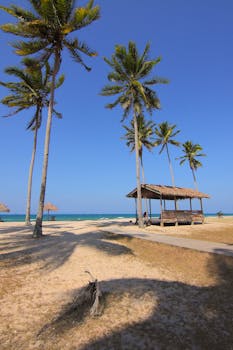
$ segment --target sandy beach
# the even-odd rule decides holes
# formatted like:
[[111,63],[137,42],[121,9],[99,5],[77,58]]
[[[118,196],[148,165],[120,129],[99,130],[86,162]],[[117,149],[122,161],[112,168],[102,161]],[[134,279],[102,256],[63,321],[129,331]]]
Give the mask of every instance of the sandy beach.
[[[139,228],[122,219],[111,221],[53,222],[44,222],[44,238],[37,240],[31,238],[32,229],[25,227],[23,223],[0,223],[0,298],[1,302],[0,325],[0,349],[39,349],[43,350],[52,349],[165,349],[232,349],[233,329],[232,325],[233,299],[232,293],[233,281],[233,258],[194,251],[130,237],[131,232]],[[233,244],[233,217],[207,218],[204,225],[169,227],[150,226],[144,229],[151,232],[194,238],[216,241]],[[101,314],[97,317],[90,317],[88,308],[79,304],[81,293],[90,280],[87,270],[98,280],[102,293],[102,305]],[[109,233],[113,227],[123,230],[129,235],[125,237]]]

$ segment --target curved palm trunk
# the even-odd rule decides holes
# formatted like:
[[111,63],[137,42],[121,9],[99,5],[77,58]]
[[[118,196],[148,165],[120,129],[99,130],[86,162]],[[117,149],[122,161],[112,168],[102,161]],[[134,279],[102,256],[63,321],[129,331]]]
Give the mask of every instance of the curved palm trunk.
[[140,159],[141,163],[142,175],[142,183],[145,184],[145,175],[143,162],[142,157],[141,155]]
[[55,59],[52,79],[51,86],[51,92],[49,105],[48,110],[48,114],[46,130],[44,149],[44,156],[42,174],[41,189],[40,194],[39,205],[36,219],[36,223],[34,228],[33,235],[34,238],[38,238],[42,236],[42,229],[43,213],[46,187],[47,177],[48,161],[49,153],[50,137],[52,121],[52,115],[54,103],[55,82],[56,76],[59,70],[60,64],[60,59],[58,51],[55,55]]
[[[32,154],[31,159],[29,170],[28,186],[27,197],[26,218],[25,216],[25,225],[29,225],[31,224],[30,220],[31,206],[31,199],[32,181],[33,173],[35,158],[36,151],[37,145],[37,138],[38,130],[37,125],[34,132],[34,137]],[[36,112],[39,113],[39,111]]]
[[171,161],[168,149],[168,145],[166,143],[166,149],[169,163],[170,173],[172,182],[172,186],[175,187],[174,173],[173,170]]
[[[145,175],[143,162],[142,155],[141,153],[140,159],[141,163],[142,175],[142,183],[145,184]],[[147,198],[144,199],[145,203],[145,205],[147,216],[149,212],[148,211],[148,202]]]
[[195,187],[198,192],[198,187],[196,178],[194,169],[192,168],[191,168],[193,176],[194,182]]
[[138,223],[139,227],[143,228],[142,209],[142,201],[141,190],[140,171],[140,163],[139,156],[138,137],[138,127],[137,122],[136,113],[134,113],[134,121],[135,139],[135,147],[136,165],[136,171],[137,189],[137,207]]

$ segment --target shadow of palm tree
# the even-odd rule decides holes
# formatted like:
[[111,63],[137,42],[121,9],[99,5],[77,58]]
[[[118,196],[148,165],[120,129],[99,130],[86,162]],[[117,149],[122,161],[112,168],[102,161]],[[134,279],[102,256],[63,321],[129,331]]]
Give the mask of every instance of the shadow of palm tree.
[[134,226],[135,225],[133,221],[132,220],[126,221],[128,222],[124,221],[108,220],[106,222],[102,222],[104,221],[98,223],[98,226],[101,227],[107,227],[109,226],[116,225],[120,227]]
[[[115,325],[111,333],[107,331],[105,336],[82,347],[82,350],[96,350],[145,349],[149,350],[156,349],[210,349],[217,350],[221,349],[228,350],[233,349],[232,341],[233,337],[232,318],[233,305],[232,284],[233,266],[230,262],[226,263],[220,258],[214,256],[213,260],[217,258],[216,267],[219,272],[224,270],[225,289],[221,277],[217,286],[209,287],[199,287],[178,282],[134,278],[128,279],[118,279],[100,282],[104,303],[104,315],[96,319],[94,327],[101,327],[106,320],[111,324]],[[79,296],[83,296],[83,289],[73,291],[73,296],[76,296],[76,305],[74,301],[63,306],[61,311],[57,318],[45,326],[41,332],[42,337],[48,338],[59,336],[75,327],[77,332],[78,326],[84,322],[88,322],[89,316],[88,312],[90,305],[82,304]],[[136,308],[138,303],[143,303],[149,298],[152,302],[153,306],[149,316],[135,320],[125,324],[120,324],[116,321],[120,314],[123,319],[124,313],[128,314]],[[126,311],[122,305],[125,297],[128,301]],[[231,277],[226,280],[226,275],[229,271]],[[112,315],[112,310],[116,311]]]
[[117,280],[103,283],[114,284],[113,290],[117,290],[121,293],[126,290],[132,294],[136,294],[136,298],[142,298],[145,291],[153,293],[157,304],[150,316],[141,322],[134,323],[125,327],[119,331],[114,331],[108,335],[83,347],[82,350],[113,349],[164,349],[169,350],[192,349],[233,350],[233,323],[232,319],[233,307],[233,259],[230,257],[213,254],[208,263],[209,273],[217,278],[217,285],[206,287],[198,287],[181,283],[152,280]]
[[31,226],[9,226],[11,227],[7,226],[9,227],[0,227],[0,235],[7,234],[12,232],[16,233],[21,232],[32,232],[32,230]]
[[39,240],[31,239],[28,236],[28,232],[26,232],[10,236],[4,244],[8,251],[0,254],[0,261],[4,261],[7,266],[21,265],[26,263],[41,262],[42,266],[40,268],[51,270],[55,269],[63,265],[73,252],[77,246],[87,246],[101,251],[108,255],[113,255],[132,254],[131,250],[123,245],[116,243],[106,241],[106,235],[102,232],[89,232],[77,235],[71,232],[65,231],[50,234]]

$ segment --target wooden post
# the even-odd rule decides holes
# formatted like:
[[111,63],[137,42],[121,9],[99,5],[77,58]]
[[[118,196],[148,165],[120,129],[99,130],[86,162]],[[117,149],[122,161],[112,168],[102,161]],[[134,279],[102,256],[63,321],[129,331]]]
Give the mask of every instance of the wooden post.
[[160,213],[161,211],[160,216],[160,226],[163,226],[163,220],[162,222],[163,218],[163,214],[162,216],[163,209],[162,202],[162,198],[160,195]]
[[160,196],[160,210],[162,216],[163,207],[162,206],[162,198]]
[[166,203],[164,198],[164,210],[166,210]]
[[135,219],[137,224],[138,219],[137,212],[137,199],[135,196],[135,210],[136,214]]
[[190,197],[190,209],[192,212],[192,199]]
[[149,206],[150,216],[150,220],[152,218],[151,207],[151,199],[149,199]]
[[202,214],[203,212],[203,207],[202,202],[202,198],[200,198],[200,202],[201,208]]
[[177,207],[177,201],[176,197],[174,197],[175,205],[175,210],[179,209]]

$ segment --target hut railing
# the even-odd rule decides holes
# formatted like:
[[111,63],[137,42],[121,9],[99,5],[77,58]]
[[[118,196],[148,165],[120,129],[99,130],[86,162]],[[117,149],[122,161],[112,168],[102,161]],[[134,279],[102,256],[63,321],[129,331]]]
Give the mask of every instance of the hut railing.
[[160,218],[160,224],[163,226],[164,223],[174,223],[175,225],[182,224],[186,224],[203,223],[204,221],[204,216],[202,210],[162,210]]

